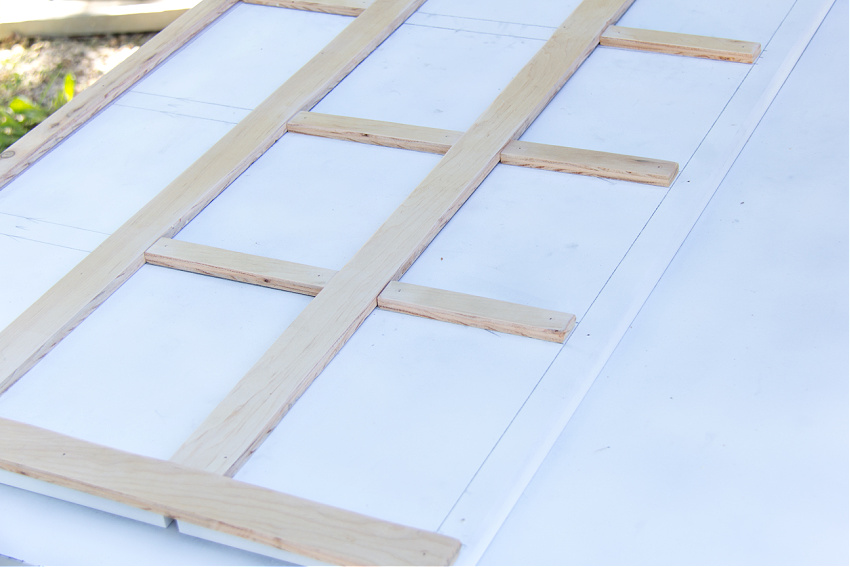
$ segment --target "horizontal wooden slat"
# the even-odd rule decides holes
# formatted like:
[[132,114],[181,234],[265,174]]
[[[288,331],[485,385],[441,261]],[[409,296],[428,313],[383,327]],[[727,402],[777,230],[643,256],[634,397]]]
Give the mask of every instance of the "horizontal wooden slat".
[[[530,142],[513,140],[500,153],[500,163],[520,166],[663,186],[670,186],[678,171],[678,164],[668,161]],[[312,112],[300,112],[286,127],[291,132],[372,144],[383,146],[441,154],[445,154],[461,136],[462,132],[373,120],[323,114]]]
[[463,132],[382,121],[325,114],[313,112],[301,112],[288,123],[287,131],[291,132],[397,148],[439,154],[445,154],[461,136]]
[[522,141],[512,141],[501,154],[500,159],[503,164],[519,166],[612,179],[622,180],[666,187],[670,187],[678,172],[678,164],[674,162],[626,155]]
[[144,253],[146,262],[155,265],[257,285],[314,296],[319,293],[336,271],[280,260],[248,254],[187,242],[162,237]]
[[387,310],[486,329],[555,342],[563,342],[575,323],[574,315],[460,293],[426,287],[395,281],[390,283],[378,297],[378,307]]
[[234,480],[230,478],[182,466],[178,464],[124,452],[0,417],[0,468],[8,471],[115,501],[165,516],[329,563],[364,565],[447,565],[454,560],[461,547],[458,541],[444,535],[399,525]]
[[[453,323],[555,342],[563,342],[574,324],[575,316],[571,314],[399,282],[392,282],[378,297],[378,308]],[[315,296],[336,272],[332,270],[220,249],[198,244],[162,238],[145,253],[145,260],[151,264],[278,289]]]
[[271,6],[288,8],[325,13],[350,16],[356,16],[363,12],[372,2],[372,0],[241,0],[244,2],[252,4]]
[[754,63],[761,51],[760,43],[736,40],[643,29],[638,29],[611,25],[602,35],[600,41],[601,45],[655,52],[745,63]]

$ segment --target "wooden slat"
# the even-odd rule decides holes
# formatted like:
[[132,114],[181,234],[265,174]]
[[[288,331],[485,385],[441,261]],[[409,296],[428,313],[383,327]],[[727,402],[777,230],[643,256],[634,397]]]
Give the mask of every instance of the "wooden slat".
[[174,455],[176,461],[214,472],[233,474],[269,433],[377,304],[377,297],[390,281],[397,280],[497,164],[501,150],[524,131],[596,46],[602,31],[627,9],[633,0],[585,0],[509,84],[386,222],[308,305],[264,355]]
[[[678,170],[678,164],[668,161],[514,140],[501,151],[500,160],[504,164],[630,181],[668,187],[672,184]],[[300,112],[286,127],[291,132],[397,148],[443,154],[462,136],[462,132],[373,120],[323,114],[312,112]]]
[[[518,304],[399,282],[391,282],[377,298],[378,308],[453,323],[555,342],[564,342],[575,321],[575,315]],[[162,238],[145,253],[145,260],[151,264],[283,290],[316,296],[336,271],[280,260],[225,250],[198,244]]]
[[575,315],[563,313],[470,295],[394,281],[389,283],[385,290],[377,297],[378,307],[387,310],[496,331],[555,342],[564,342],[575,323]]
[[440,154],[444,154],[462,137],[462,132],[382,121],[325,114],[305,111],[298,114],[287,124],[287,130],[291,132],[329,138],[345,140],[382,146]]
[[272,145],[284,132],[286,122],[298,112],[316,103],[412,13],[425,0],[376,0],[372,6],[355,19],[329,44],[202,156],[0,333],[0,393],[10,386],[128,278],[144,263],[144,252],[161,236],[172,236]]
[[333,14],[351,16],[359,16],[372,2],[372,0],[241,0],[244,2],[252,4],[281,7]]
[[501,154],[500,161],[504,164],[537,168],[546,170],[628,181],[667,187],[671,186],[678,172],[678,164],[674,162],[626,155],[603,152],[522,141],[512,141]]
[[238,0],[205,0],[185,13],[94,84],[76,96],[0,155],[0,188],[4,187],[17,175],[34,163],[83,124],[103,109],[233,5]]
[[98,445],[0,417],[0,468],[149,511],[321,561],[343,565],[447,565],[453,562],[461,548],[458,541],[443,535],[392,523],[241,482],[222,476],[191,469],[174,463],[137,455]]
[[336,271],[302,264],[221,249],[203,245],[166,238],[161,238],[145,252],[145,260],[150,264],[282,290],[314,296],[321,291]]
[[761,51],[760,43],[719,38],[616,26],[610,26],[602,35],[600,42],[603,46],[608,46],[695,57],[746,63],[754,63]]

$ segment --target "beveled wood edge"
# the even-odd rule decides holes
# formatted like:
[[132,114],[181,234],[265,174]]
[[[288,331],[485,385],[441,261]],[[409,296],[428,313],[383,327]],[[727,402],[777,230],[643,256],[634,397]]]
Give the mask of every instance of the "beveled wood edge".
[[[524,141],[513,140],[500,152],[500,162],[507,165],[520,166],[667,187],[671,186],[678,172],[678,164],[670,161]],[[287,125],[287,131],[296,133],[431,153],[445,154],[460,137],[462,132],[413,125],[303,111],[295,116]]]
[[340,564],[373,565],[449,565],[456,559],[461,545],[456,539],[434,532],[405,526],[253,485],[172,462],[125,452],[4,418],[0,418],[0,469],[98,497],[104,497],[123,504],[324,562]]
[[[575,315],[566,313],[401,282],[393,282],[378,296],[377,305],[382,309],[452,323],[559,343],[564,343],[575,322]],[[167,238],[161,238],[145,252],[145,260],[149,264],[271,288],[314,296],[320,292],[337,271]]]
[[755,42],[679,33],[634,28],[612,25],[605,30],[600,39],[600,44],[606,46],[718,60],[753,64],[761,52],[761,45]]

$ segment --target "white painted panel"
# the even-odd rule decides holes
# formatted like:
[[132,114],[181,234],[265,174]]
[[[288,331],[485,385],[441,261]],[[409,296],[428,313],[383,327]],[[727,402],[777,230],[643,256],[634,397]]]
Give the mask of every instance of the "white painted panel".
[[407,282],[572,313],[580,319],[625,254],[665,194],[662,188],[627,182],[618,182],[499,164],[401,280]]
[[90,441],[144,455],[168,459],[173,453],[271,344],[309,300],[305,296],[146,265],[0,398],[0,415]]
[[400,28],[317,105],[314,110],[319,112],[465,131],[542,45],[542,41],[513,37],[408,25]]
[[133,88],[134,92],[166,96],[246,109],[254,108],[336,36],[353,18],[296,10],[239,3]]
[[520,139],[531,141],[625,154],[677,162],[683,168],[751,67],[743,64],[601,47],[597,48]]
[[556,27],[563,22],[580,2],[576,0],[543,0],[519,2],[495,2],[491,0],[467,0],[460,2],[456,0],[428,0],[420,10],[422,12],[456,17],[460,19],[471,19],[486,20],[498,22],[507,22],[537,26]]
[[0,212],[110,234],[156,195],[231,128],[231,124],[118,106],[112,106],[101,113],[39,161],[36,166],[28,169],[0,191]]
[[83,251],[39,242],[13,234],[0,234],[0,311],[0,328],[4,328],[54,284],[57,280],[86,256]]
[[436,530],[487,454],[497,442],[557,352],[561,345],[376,310],[368,319],[234,478],[406,525]]
[[440,157],[429,154],[288,133],[180,232],[177,238],[227,249],[332,269],[340,269],[381,225],[436,164]]

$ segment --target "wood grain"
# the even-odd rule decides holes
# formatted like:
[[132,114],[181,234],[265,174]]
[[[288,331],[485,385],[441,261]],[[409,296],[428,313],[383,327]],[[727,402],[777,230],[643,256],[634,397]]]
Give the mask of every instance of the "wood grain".
[[665,187],[670,187],[678,172],[678,163],[668,161],[618,154],[522,141],[512,141],[499,156],[502,164],[536,168],[546,170],[628,181]]
[[599,42],[604,46],[608,46],[719,60],[747,63],[753,63],[758,57],[761,51],[760,43],[652,30],[630,28],[612,25],[603,34]]
[[295,9],[340,15],[353,16],[358,16],[371,4],[372,0],[242,0],[243,2],[253,4],[279,7]]
[[284,133],[286,122],[298,112],[315,104],[411,14],[425,0],[376,0],[372,6],[355,19],[332,41],[210,149],[0,333],[0,394],[10,386],[144,264],[144,252],[161,237],[174,235],[277,140]]
[[[383,309],[442,321],[555,342],[564,342],[575,321],[575,315],[401,282],[391,282],[377,298],[377,306]],[[198,244],[164,238],[157,241],[145,254],[146,261],[155,265],[313,296],[317,295],[336,272],[332,270],[270,258],[230,251]]]
[[[520,166],[670,187],[678,171],[678,164],[668,161],[522,141],[511,140],[499,155],[501,163]],[[330,115],[311,112],[301,112],[286,125],[288,131],[297,133],[431,153],[445,154],[464,133],[455,131],[358,118]]]
[[458,541],[443,535],[392,523],[186,467],[173,463],[116,450],[0,417],[0,468],[96,496],[103,497],[158,514],[322,561],[343,565],[447,565],[452,563],[461,548]]
[[0,189],[102,110],[231,7],[238,0],[203,0],[200,4],[184,13],[165,29],[143,45],[129,57],[88,88],[76,96],[0,155]]
[[390,283],[378,297],[378,308],[448,322],[555,342],[564,342],[575,323],[574,315],[465,294],[394,281]]
[[377,304],[377,297],[390,282],[400,277],[495,166],[504,147],[523,132],[598,44],[600,33],[627,9],[633,0],[584,0],[541,49],[517,75],[384,224],[295,319],[281,336],[205,420],[173,457],[177,462],[231,476],[260,444]]

